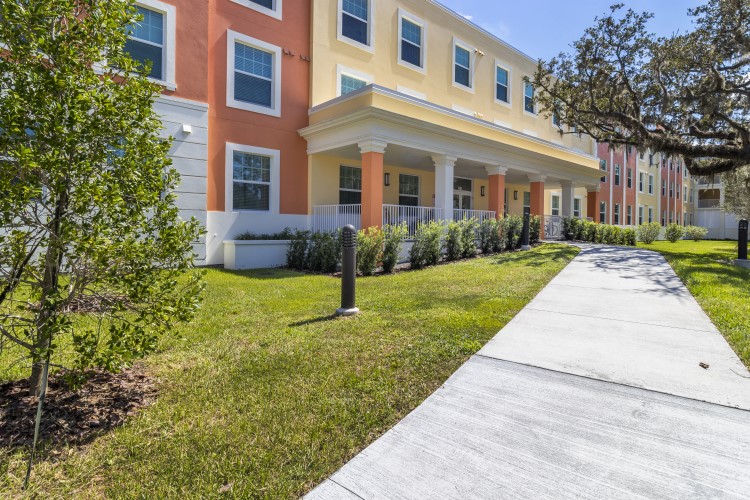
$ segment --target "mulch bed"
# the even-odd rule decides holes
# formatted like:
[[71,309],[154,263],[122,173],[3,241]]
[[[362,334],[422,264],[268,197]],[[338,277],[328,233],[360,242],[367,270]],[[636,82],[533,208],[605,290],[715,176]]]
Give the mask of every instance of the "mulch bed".
[[[116,374],[100,371],[86,371],[87,380],[78,390],[71,390],[62,374],[50,376],[40,429],[40,439],[57,445],[64,444],[82,445],[88,443],[94,438],[120,425],[129,417],[134,415],[138,410],[155,402],[157,390],[155,383],[140,367],[134,367]],[[0,385],[0,448],[14,448],[30,446],[33,439],[35,417],[38,402],[37,398],[28,395],[28,381],[22,380]]]

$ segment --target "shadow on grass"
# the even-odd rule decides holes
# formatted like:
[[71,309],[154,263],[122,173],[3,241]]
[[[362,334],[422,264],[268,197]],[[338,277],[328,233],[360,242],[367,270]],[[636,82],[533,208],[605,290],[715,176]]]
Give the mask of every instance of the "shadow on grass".
[[330,314],[332,315],[318,317],[316,318],[305,320],[289,324],[288,327],[299,327],[304,326],[331,321],[340,317],[335,314]]

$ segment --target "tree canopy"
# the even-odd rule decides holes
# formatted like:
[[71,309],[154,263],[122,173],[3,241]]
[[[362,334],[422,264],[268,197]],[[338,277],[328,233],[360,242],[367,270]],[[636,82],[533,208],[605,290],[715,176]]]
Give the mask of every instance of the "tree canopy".
[[31,389],[39,384],[41,362],[58,349],[64,336],[73,348],[73,368],[97,366],[113,370],[154,348],[159,334],[169,331],[176,321],[188,319],[196,308],[201,287],[200,273],[193,270],[193,243],[202,231],[197,221],[180,219],[172,191],[180,180],[167,155],[171,141],[160,138],[161,122],[151,105],[162,89],[147,79],[147,68],[140,68],[123,50],[131,26],[138,16],[130,0],[21,0],[0,3],[0,104],[0,342],[0,350],[12,346],[33,363]]
[[707,4],[690,10],[689,14],[694,17],[694,30],[660,38],[648,32],[647,23],[652,14],[624,10],[622,4],[612,6],[610,14],[598,18],[573,45],[571,54],[563,53],[549,61],[540,61],[532,82],[537,89],[537,99],[543,112],[557,115],[561,120],[560,133],[569,133],[564,126],[575,127],[599,141],[616,145],[629,144],[639,148],[683,157],[690,174],[703,175],[733,171],[750,163],[750,2],[746,0],[709,0]]

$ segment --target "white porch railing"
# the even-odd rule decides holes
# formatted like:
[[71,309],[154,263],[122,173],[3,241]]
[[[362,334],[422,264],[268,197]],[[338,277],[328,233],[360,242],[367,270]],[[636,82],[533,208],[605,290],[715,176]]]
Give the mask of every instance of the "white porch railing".
[[439,221],[445,219],[442,209],[432,207],[406,206],[383,204],[383,225],[398,225],[402,223],[406,223],[408,234],[407,238],[413,238],[417,227],[420,223],[427,223],[431,221]]
[[334,232],[348,224],[353,225],[357,230],[361,229],[361,204],[353,204],[349,205],[333,205],[313,206],[313,212],[312,229],[316,232]]
[[474,218],[480,223],[486,220],[496,218],[496,212],[492,211],[471,210],[461,209],[453,209],[453,219],[457,221]]
[[563,216],[544,215],[544,239],[551,240],[559,240],[563,239]]

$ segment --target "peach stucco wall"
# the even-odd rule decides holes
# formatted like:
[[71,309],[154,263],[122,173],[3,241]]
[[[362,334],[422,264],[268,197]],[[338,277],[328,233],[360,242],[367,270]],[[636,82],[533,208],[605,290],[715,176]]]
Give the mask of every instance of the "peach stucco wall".
[[208,2],[204,0],[161,0],[165,3],[175,6],[176,19],[175,52],[175,81],[177,88],[173,91],[165,90],[163,94],[205,103],[208,101],[208,83],[207,78],[209,67],[207,43],[208,37]]
[[[208,83],[209,113],[208,192],[207,201],[209,211],[223,211],[225,207],[225,146],[227,142],[272,149],[280,150],[280,213],[285,214],[305,214],[308,210],[308,163],[306,153],[306,143],[296,131],[308,125],[310,62],[306,60],[310,53],[310,2],[284,1],[281,21],[229,0],[215,0],[209,3],[208,60],[211,69]],[[280,47],[284,53],[281,57],[281,116],[277,117],[226,107],[227,79],[227,30],[238,32]]]

